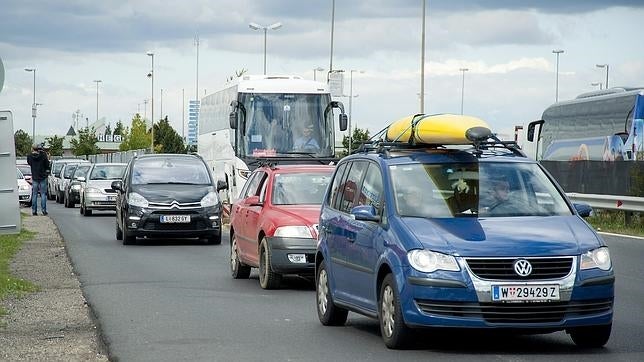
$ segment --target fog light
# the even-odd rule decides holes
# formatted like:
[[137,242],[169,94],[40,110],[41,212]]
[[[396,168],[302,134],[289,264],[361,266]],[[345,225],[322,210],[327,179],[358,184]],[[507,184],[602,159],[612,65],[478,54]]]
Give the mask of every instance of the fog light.
[[137,223],[136,222],[132,222],[130,225],[131,228],[136,228],[137,227]]
[[306,263],[306,258],[305,254],[288,254],[288,258],[290,262],[295,263]]
[[219,216],[217,215],[212,215],[214,216],[210,216],[209,219],[212,220],[218,220],[219,218]]
[[141,218],[137,216],[129,216],[128,218],[131,220],[135,221],[139,221]]

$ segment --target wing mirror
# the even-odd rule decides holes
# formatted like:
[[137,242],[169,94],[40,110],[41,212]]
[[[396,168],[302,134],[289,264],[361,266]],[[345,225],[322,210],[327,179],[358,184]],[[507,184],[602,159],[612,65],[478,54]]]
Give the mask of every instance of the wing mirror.
[[579,215],[580,216],[585,218],[591,216],[592,212],[593,211],[591,206],[587,204],[583,203],[574,203],[573,205]]
[[222,180],[218,180],[217,183],[217,191],[223,190],[227,190],[229,187],[227,182]]
[[111,183],[111,188],[116,191],[123,191],[123,184],[121,180],[116,180]]
[[546,122],[543,120],[538,120],[536,121],[530,122],[527,129],[527,134],[526,138],[529,142],[533,142],[535,139],[535,129],[536,125],[542,125]]
[[249,206],[263,206],[263,203],[260,202],[260,200],[259,196],[254,195],[256,196],[251,196],[246,199],[245,203]]
[[378,222],[381,220],[381,216],[377,215],[375,207],[372,205],[363,205],[352,208],[351,213],[354,216],[355,220],[363,221],[367,221]]

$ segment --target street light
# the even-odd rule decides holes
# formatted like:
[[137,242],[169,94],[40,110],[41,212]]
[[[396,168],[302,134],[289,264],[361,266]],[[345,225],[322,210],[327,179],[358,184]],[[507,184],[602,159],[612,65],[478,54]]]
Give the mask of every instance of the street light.
[[[332,4],[331,25],[331,34],[330,45],[330,58],[329,73],[329,77],[331,72],[333,72],[333,58],[334,38],[334,34],[335,4],[335,0],[332,0]],[[327,79],[327,83],[329,81],[328,77]]]
[[555,102],[558,102],[558,87],[559,69],[559,55],[562,53],[564,53],[564,50],[558,49],[552,51],[556,56],[556,93]]
[[96,122],[98,122],[99,118],[99,83],[103,82],[101,81],[103,80],[94,80],[93,82],[97,83],[96,84]]
[[591,86],[599,86],[599,89],[602,90],[602,84],[603,86],[602,82],[593,82],[592,81]]
[[423,0],[422,19],[421,44],[421,73],[420,96],[420,113],[424,113],[425,83],[424,85],[425,75],[425,32],[426,24],[425,26],[426,18],[425,12],[426,10],[426,0]]
[[348,122],[349,138],[349,154],[351,154],[352,148],[352,101],[353,97],[352,84],[353,74],[354,72],[358,72],[363,75],[364,71],[362,70],[357,70],[351,69],[350,72],[350,85],[349,106],[349,118]]
[[25,68],[25,71],[29,72],[33,72],[33,93],[32,114],[32,143],[35,143],[35,131],[36,113],[37,109],[36,98],[36,68]]
[[264,31],[264,75],[266,75],[266,55],[267,35],[267,30],[271,29],[272,30],[276,30],[282,27],[282,23],[278,22],[268,26],[263,26],[253,22],[251,22],[250,24],[249,22],[249,27],[254,30],[258,30],[263,29]]
[[601,68],[606,68],[606,72],[605,87],[607,90],[609,87],[609,64],[596,64],[596,67]]
[[154,153],[154,127],[153,129],[154,121],[154,53],[149,51],[148,50],[147,55],[151,57],[151,71],[148,75],[151,79],[151,137],[151,153]]
[[319,67],[313,69],[314,81],[318,80],[316,79],[317,75],[317,72],[321,72],[325,70],[323,69],[325,68]]
[[470,70],[467,68],[461,68],[458,70],[462,72],[462,80],[461,105],[461,115],[463,114],[464,106],[464,88],[465,72]]

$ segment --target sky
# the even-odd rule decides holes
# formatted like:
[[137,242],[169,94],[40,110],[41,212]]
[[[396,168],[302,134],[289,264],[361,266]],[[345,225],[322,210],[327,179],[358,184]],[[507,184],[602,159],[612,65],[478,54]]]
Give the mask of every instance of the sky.
[[[6,71],[4,89],[0,94],[0,110],[12,110],[15,130],[22,129],[31,135],[34,74],[23,69],[36,68],[37,135],[64,135],[73,123],[76,111],[81,120],[95,121],[98,83],[98,117],[113,126],[120,119],[127,127],[136,111],[150,116],[151,83],[147,75],[152,66],[148,51],[155,53],[155,116],[164,113],[179,134],[187,133],[187,103],[197,95],[197,50],[194,39],[199,36],[198,96],[221,90],[227,78],[244,68],[251,74],[263,73],[264,33],[248,28],[249,21],[266,26],[280,21],[284,26],[267,32],[267,66],[269,74],[291,74],[313,79],[316,67],[326,69],[316,75],[323,80],[330,64],[332,0],[188,0],[172,2],[158,0],[96,1],[74,0],[2,0],[0,19],[0,55]],[[539,119],[544,109],[555,101],[556,59],[553,49],[565,50],[559,57],[559,100],[565,100],[598,88],[590,83],[605,82],[606,68],[597,68],[595,64],[609,64],[609,86],[644,86],[644,47],[639,36],[644,28],[644,1],[621,0],[601,1],[426,0],[425,113],[460,113],[462,100],[464,113],[485,119],[499,135],[511,135],[515,126]],[[422,0],[335,0],[333,69],[345,69],[345,94],[349,94],[349,70],[357,70],[353,73],[352,124],[373,134],[395,120],[420,111],[421,38]],[[338,98],[348,110],[349,97]]]

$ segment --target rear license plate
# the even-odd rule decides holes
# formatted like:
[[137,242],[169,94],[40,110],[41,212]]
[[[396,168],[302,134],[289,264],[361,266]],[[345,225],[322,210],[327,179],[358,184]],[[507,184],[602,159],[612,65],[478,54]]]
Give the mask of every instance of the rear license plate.
[[160,222],[163,223],[190,223],[191,219],[190,220],[190,215],[161,215],[160,218]]
[[560,300],[559,285],[492,285],[492,301],[525,301],[529,302],[534,301],[555,301]]

